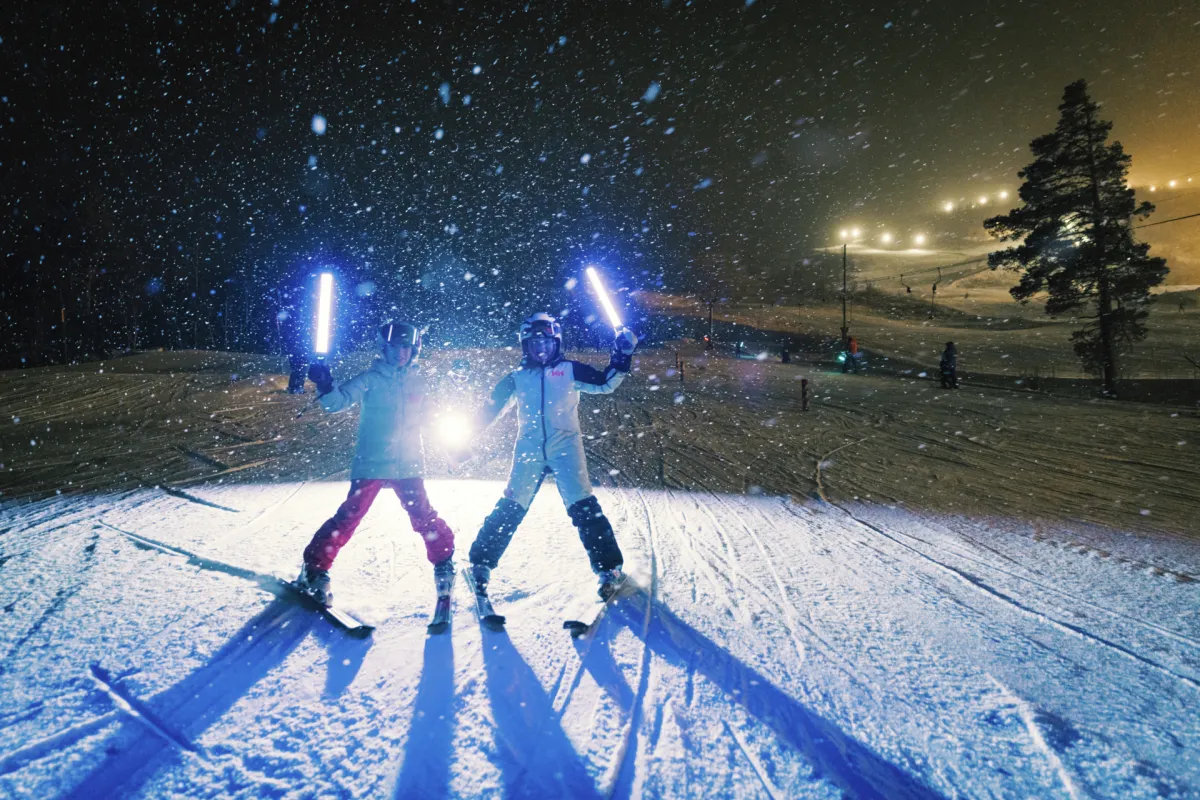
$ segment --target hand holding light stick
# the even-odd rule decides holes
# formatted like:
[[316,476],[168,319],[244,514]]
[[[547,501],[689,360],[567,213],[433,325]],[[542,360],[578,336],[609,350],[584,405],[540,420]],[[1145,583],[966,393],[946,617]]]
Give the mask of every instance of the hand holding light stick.
[[627,356],[632,354],[637,345],[637,336],[622,323],[604,287],[597,270],[592,266],[588,266],[586,270],[589,280],[597,294],[616,335],[615,347],[618,351]]
[[[314,346],[314,350],[318,361],[322,361],[328,353],[330,348],[330,335],[332,311],[333,279],[332,273],[324,272],[319,275],[318,288],[317,322]],[[314,398],[311,402],[304,406],[297,415],[297,419],[316,403],[319,398]]]

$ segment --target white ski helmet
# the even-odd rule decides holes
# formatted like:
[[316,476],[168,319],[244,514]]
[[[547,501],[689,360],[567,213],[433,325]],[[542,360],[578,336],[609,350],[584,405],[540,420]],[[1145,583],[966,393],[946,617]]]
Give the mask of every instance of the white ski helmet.
[[381,349],[388,343],[398,346],[410,346],[413,350],[410,363],[415,362],[420,353],[422,341],[421,331],[415,326],[407,323],[390,321],[383,324],[377,331],[377,344]]
[[563,347],[562,328],[559,322],[546,312],[537,312],[524,320],[521,325],[519,333],[519,339],[524,353],[528,355],[527,343],[531,339],[537,337],[549,338],[554,340],[557,348],[556,355],[560,355]]

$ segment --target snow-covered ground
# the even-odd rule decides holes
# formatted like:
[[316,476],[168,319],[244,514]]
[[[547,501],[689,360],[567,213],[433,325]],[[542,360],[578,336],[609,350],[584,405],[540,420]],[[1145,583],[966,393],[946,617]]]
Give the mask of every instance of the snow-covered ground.
[[[1061,544],[1064,530],[1033,531],[1005,520],[923,516],[882,506],[839,506],[781,498],[619,488],[601,491],[632,567],[652,598],[623,600],[591,641],[573,642],[560,626],[593,589],[586,560],[553,491],[541,493],[496,576],[495,602],[509,618],[508,634],[480,630],[460,583],[452,633],[428,638],[423,627],[433,599],[431,571],[394,498],[382,498],[334,569],[340,604],[380,624],[372,639],[351,639],[318,616],[266,591],[263,576],[292,573],[314,524],[338,504],[346,483],[299,483],[196,489],[189,499],[150,489],[42,501],[5,514],[0,733],[0,789],[13,797],[145,797],[728,796],[760,797],[877,796],[1172,796],[1193,793],[1200,782],[1200,583],[1129,566],[1149,546],[1181,576],[1200,574],[1200,551],[1192,544],[1092,530],[1093,548]],[[430,494],[465,544],[500,492],[494,482],[434,481]],[[149,709],[158,728],[112,698]],[[95,665],[113,691],[100,690]]]
[[[645,351],[619,394],[583,402],[589,462],[631,569],[650,596],[621,601],[590,641],[572,641],[560,625],[586,608],[595,586],[582,549],[552,487],[542,491],[495,576],[494,596],[509,632],[481,631],[460,582],[452,632],[427,638],[433,575],[395,497],[383,495],[333,569],[339,604],[380,626],[368,640],[355,639],[273,591],[272,575],[293,576],[310,533],[341,501],[354,416],[294,415],[311,398],[291,397],[249,357],[153,353],[106,364],[0,375],[4,505],[0,506],[0,794],[22,797],[852,796],[1101,797],[1190,796],[1200,791],[1200,550],[1193,525],[1200,502],[1199,422],[1193,411],[971,389],[946,394],[921,381],[822,373],[804,366],[684,354],[687,381],[678,381],[671,351]],[[480,462],[452,471],[431,444],[431,499],[458,534],[460,559],[500,492],[511,419],[480,444]],[[452,400],[469,406],[511,359],[511,353],[469,353],[476,375]],[[797,378],[809,377],[813,410],[800,411]]]

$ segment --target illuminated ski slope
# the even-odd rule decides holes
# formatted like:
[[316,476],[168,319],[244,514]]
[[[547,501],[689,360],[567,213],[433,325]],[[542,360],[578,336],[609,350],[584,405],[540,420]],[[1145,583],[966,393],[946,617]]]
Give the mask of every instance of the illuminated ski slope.
[[[573,642],[560,626],[595,590],[586,559],[553,489],[541,493],[495,577],[494,600],[509,620],[508,634],[483,633],[475,623],[460,581],[452,634],[426,638],[424,626],[433,601],[431,570],[394,497],[381,498],[333,570],[339,604],[380,624],[372,639],[358,642],[259,585],[259,576],[294,573],[306,538],[345,494],[345,482],[197,488],[180,497],[154,490],[64,498],[2,509],[0,602],[0,791],[11,796],[305,797],[571,796],[575,797],[1092,796],[1148,797],[1193,791],[1200,782],[1200,618],[1200,551],[1177,539],[1094,529],[1031,528],[1001,519],[934,518],[877,505],[841,507],[781,498],[619,488],[601,491],[633,573],[653,597],[620,603],[591,641]],[[501,488],[493,482],[434,481],[431,497],[458,534],[460,558]],[[93,664],[110,674],[112,694],[99,690]],[[154,542],[192,554],[193,558],[165,553]]]

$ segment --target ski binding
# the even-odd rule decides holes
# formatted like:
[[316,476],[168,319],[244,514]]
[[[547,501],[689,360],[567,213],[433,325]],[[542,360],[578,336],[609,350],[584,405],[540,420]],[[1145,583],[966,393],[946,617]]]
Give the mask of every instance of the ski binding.
[[564,620],[563,629],[569,631],[572,637],[576,639],[587,636],[595,631],[611,606],[618,600],[643,590],[627,577],[616,590],[610,595],[608,599],[601,602],[590,622],[574,619]]
[[319,612],[335,625],[341,628],[352,636],[363,639],[372,633],[375,627],[362,622],[351,615],[332,606],[325,606],[317,602],[313,597],[303,590],[293,581],[279,578],[280,585],[285,588],[306,607]]
[[479,595],[476,589],[476,585],[469,567],[464,567],[462,571],[465,581],[475,600],[475,612],[481,624],[491,630],[496,631],[502,631],[506,622],[506,617],[496,614],[488,597]]
[[451,598],[448,594],[447,596],[438,598],[432,618],[427,628],[428,634],[439,634],[444,632],[449,628],[451,617]]

